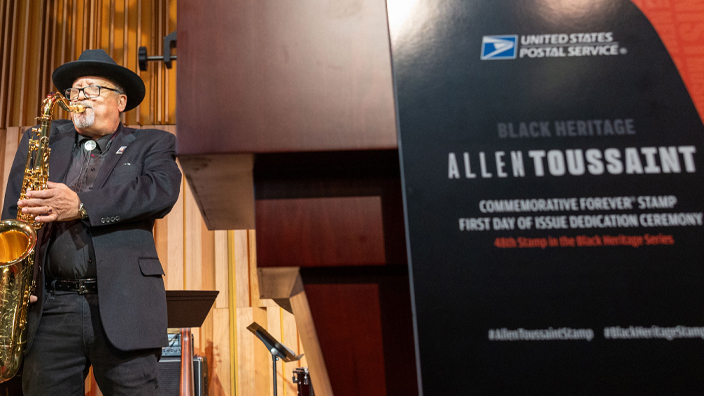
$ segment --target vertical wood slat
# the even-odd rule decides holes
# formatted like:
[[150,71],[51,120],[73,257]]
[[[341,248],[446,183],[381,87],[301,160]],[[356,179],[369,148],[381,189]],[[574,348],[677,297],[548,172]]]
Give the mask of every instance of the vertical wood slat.
[[[15,58],[16,30],[16,25],[18,24],[13,23],[10,32],[9,59],[8,65],[9,67],[8,73],[7,94],[6,113],[7,111],[8,116],[6,120],[6,126],[10,127],[10,124],[13,120],[12,113],[13,107],[14,78],[15,72],[14,68]],[[17,13],[18,5],[15,4],[12,11],[12,21],[17,21]],[[16,123],[20,123],[19,119]]]
[[[157,68],[158,72],[157,77],[157,84],[156,111],[156,117],[155,119],[156,123],[161,123],[163,119],[162,107],[163,93],[163,66],[160,62]],[[158,42],[160,42],[159,38],[163,36],[163,0],[159,0],[158,19],[157,29],[157,33],[155,36],[155,40],[154,47],[155,49],[159,48]]]
[[235,395],[231,390],[231,383],[230,378],[232,369],[231,362],[230,328],[231,328],[229,308],[213,308],[213,336],[212,336],[213,350],[212,354],[216,357],[208,362],[211,363],[208,388],[211,389],[210,396],[216,396]]
[[250,298],[252,306],[260,306],[260,296],[257,272],[256,249],[256,236],[254,230],[250,230],[241,232],[247,232],[247,239],[249,255],[248,257],[249,263],[249,277],[251,286],[250,287]]
[[[238,308],[251,307],[252,306],[250,295],[250,280],[249,257],[246,231],[237,230],[233,232],[233,247],[234,253],[236,302]],[[245,325],[246,327],[249,323]]]
[[129,0],[124,0],[123,6],[124,10],[123,19],[123,52],[122,56],[123,60],[122,59],[121,65],[125,67],[129,67],[128,58],[128,50],[130,49],[129,42]]
[[89,24],[89,17],[92,12],[91,8],[89,6],[89,0],[83,0],[83,5],[81,9],[82,11],[82,25],[81,44],[79,52],[80,53],[89,48],[86,46],[88,45],[89,37],[92,32],[91,28]]
[[102,14],[101,10],[103,9],[103,0],[96,0],[96,8],[97,12],[94,14],[97,14],[95,20],[95,42],[92,48],[98,48],[98,47],[102,48],[102,34],[103,30],[102,25]]
[[77,0],[71,0],[71,36],[70,41],[69,60],[74,60],[78,58],[76,51],[76,43],[78,35],[77,11]]
[[[135,48],[139,48],[141,45],[142,23],[142,0],[137,0],[137,18],[136,39],[136,43]],[[139,124],[141,120],[141,105],[135,110],[136,118],[135,122]],[[139,72],[138,58],[135,58],[134,70]]]
[[[69,0],[56,0],[56,6],[59,10],[54,19],[55,32],[59,29],[60,24],[60,32],[56,33],[60,39],[60,44],[56,43],[49,43],[52,47],[52,53],[55,46],[60,50],[55,53],[56,57],[52,57],[52,73],[54,68],[68,61],[72,60],[73,56],[70,53],[72,45],[69,43],[72,39],[71,34],[71,26],[68,15],[69,15]],[[67,118],[68,114],[63,109],[58,109],[54,116],[57,118]],[[52,80],[50,91],[53,91],[54,86]]]
[[[164,106],[163,113],[164,114],[163,119],[164,123],[169,123],[169,75],[170,70],[164,66],[161,67],[164,72],[164,83],[163,106]],[[170,33],[170,23],[169,0],[165,0],[165,5],[164,9],[166,10],[164,18],[165,28],[163,32],[163,38]],[[163,44],[162,47],[162,52],[163,50]]]
[[[172,62],[172,68],[167,79],[167,82],[169,86],[169,95],[166,95],[165,102],[167,106],[167,112],[168,116],[166,119],[165,123],[176,123],[176,81],[178,62]],[[169,0],[168,4],[170,27],[167,32],[168,35],[177,29],[177,1],[173,0]]]
[[62,4],[63,16],[61,25],[62,29],[61,36],[60,55],[59,64],[63,64],[67,62],[66,55],[66,50],[68,15],[68,9],[66,4],[69,0],[63,0]]
[[237,350],[237,369],[236,396],[256,396],[256,385],[254,369],[255,363],[254,342],[255,340],[251,333],[245,327],[254,321],[253,310],[259,308],[236,308],[237,322],[236,338]]
[[181,193],[174,207],[167,217],[168,237],[169,243],[167,256],[168,276],[166,280],[166,285],[168,290],[185,290],[184,277],[185,268],[184,256],[185,236],[184,227],[185,223],[184,208],[185,185],[181,185]]
[[[189,273],[198,272],[201,279],[200,284],[194,285],[194,290],[211,290],[215,289],[214,244],[214,231],[208,230],[198,209],[198,217],[201,223],[201,252],[202,256],[201,267],[197,268],[193,267]],[[214,323],[214,311],[212,308],[201,328],[200,341],[200,354],[205,355],[212,366],[218,363],[214,359],[213,331]]]
[[[279,309],[281,316],[282,339],[281,340],[283,344],[299,354],[303,352],[298,349],[298,335],[294,315],[282,309]],[[292,380],[294,368],[300,367],[300,361],[297,362],[283,363],[283,390],[280,394],[288,396],[295,396],[297,391],[297,387]]]
[[24,21],[24,29],[22,37],[22,50],[20,57],[21,64],[20,69],[19,82],[22,87],[19,91],[19,120],[24,120],[26,108],[25,97],[26,99],[27,90],[23,88],[28,82],[26,76],[27,70],[29,38],[30,14],[31,14],[30,9],[31,2],[25,2]]
[[[207,290],[214,287],[212,267],[213,244],[212,231],[208,231],[202,218],[190,188],[186,188],[185,198],[185,260],[184,283],[187,290]],[[212,317],[210,313],[204,324],[198,329],[193,329],[193,338],[197,353],[212,359],[212,348],[208,351],[208,343],[212,338]]]
[[[129,53],[131,48],[130,43],[129,37],[131,29],[130,28],[130,7],[129,0],[124,0],[123,5],[124,12],[123,15],[123,37],[122,41],[123,45],[122,66],[129,68]],[[128,112],[127,114],[123,114],[123,122],[125,122],[132,119],[133,112]]]
[[8,123],[6,117],[10,112],[7,107],[8,99],[7,101],[9,80],[8,75],[11,68],[9,59],[11,53],[9,41],[10,37],[9,30],[11,25],[11,21],[10,17],[11,13],[10,9],[12,4],[12,2],[8,0],[4,5],[3,10],[4,10],[3,27],[2,53],[0,55],[0,59],[2,59],[2,67],[0,71],[0,128],[6,128]]
[[45,8],[43,3],[43,7],[44,21],[42,54],[41,67],[38,73],[37,79],[41,81],[40,95],[46,94],[50,91],[49,64],[49,48],[52,37],[50,33],[50,27],[52,7],[53,2],[47,2]]
[[108,54],[114,58],[114,44],[115,14],[115,0],[110,0],[109,11],[109,29],[108,27],[109,35],[109,50]]
[[[155,67],[152,62],[148,63],[151,67],[147,67],[152,71],[149,76],[149,89],[147,97],[148,97],[148,120],[154,120],[154,123],[157,123],[154,111],[155,106],[155,102],[154,93],[156,88],[155,83],[154,69]],[[154,30],[154,23],[150,18],[149,25],[149,45],[152,49],[154,46],[154,38],[156,34]],[[151,3],[151,11],[150,15],[153,17],[156,13],[156,5],[153,0]]]
[[237,333],[240,324],[237,319],[236,285],[235,276],[234,231],[230,230],[227,233],[228,259],[228,287],[229,294],[228,299],[230,322],[230,361],[234,363],[230,370],[230,388],[233,395],[237,393],[236,385],[239,381],[238,377],[239,373],[236,368],[239,367],[238,356]]
[[[31,42],[28,53],[29,62],[27,75],[29,80],[25,86],[29,86],[28,90],[29,94],[27,105],[29,115],[37,117],[41,102],[45,94],[42,88],[42,72],[44,39],[46,35],[44,28],[44,14],[46,3],[42,1],[38,2],[33,2],[31,21],[31,29],[29,35]],[[24,123],[24,116],[20,118]]]
[[[271,354],[263,343],[259,340],[253,334],[249,333],[250,338],[254,341],[255,345],[254,352],[254,364],[253,369],[254,373],[255,391],[255,396],[266,395],[271,395],[272,373],[272,361]],[[253,317],[253,321],[259,324],[266,329],[269,329],[267,310],[253,306],[252,308]],[[245,328],[252,322],[241,322],[240,326]]]
[[96,34],[95,21],[95,13],[96,7],[95,0],[90,0],[90,5],[89,20],[88,24],[89,28],[89,34],[87,35],[88,41],[87,45],[87,49],[91,49],[94,48],[94,42]]
[[40,1],[38,2],[29,2],[25,10],[25,27],[22,65],[23,71],[20,81],[22,87],[20,90],[22,97],[20,100],[22,108],[19,117],[20,123],[26,123],[26,120],[36,116],[40,107],[41,99],[40,93],[41,87],[41,81],[40,77],[41,67],[41,60],[43,31],[42,14],[44,6],[44,2]]
[[[280,308],[278,307],[272,307],[266,308],[267,318],[267,331],[277,340],[283,343],[283,337]],[[280,360],[276,362],[277,380],[277,394],[283,394],[284,390],[284,378],[283,380],[284,369],[283,362]],[[273,377],[269,383],[269,394],[273,394]]]
[[230,307],[228,301],[229,291],[229,268],[228,245],[228,231],[214,231],[214,245],[215,289],[220,291],[220,292],[216,299],[214,306],[217,309]]
[[[57,21],[59,9],[58,2],[52,2],[53,5],[52,10],[53,20],[51,24],[52,25],[51,32],[51,43],[46,44],[50,49],[50,53],[48,62],[49,62],[48,70],[46,72],[48,77],[49,83],[49,87],[53,87],[53,83],[50,76],[56,66],[55,59],[56,61],[56,45],[53,44],[56,42],[58,25]],[[51,91],[51,88],[47,89]]]
[[187,188],[184,201],[185,209],[185,254],[185,258],[186,270],[184,276],[184,282],[186,289],[201,289],[203,282],[202,274],[203,260],[203,245],[204,243],[202,230],[204,226],[200,213],[190,188]]
[[[211,309],[203,323],[198,330],[199,334],[198,338],[193,339],[199,341],[199,343],[194,345],[195,349],[194,350],[197,355],[206,357],[208,364],[211,369],[218,365],[220,363],[214,359],[215,355],[214,354],[216,346],[214,343],[213,335],[214,331],[214,321],[215,309]],[[210,374],[209,379],[212,383],[212,374]]]

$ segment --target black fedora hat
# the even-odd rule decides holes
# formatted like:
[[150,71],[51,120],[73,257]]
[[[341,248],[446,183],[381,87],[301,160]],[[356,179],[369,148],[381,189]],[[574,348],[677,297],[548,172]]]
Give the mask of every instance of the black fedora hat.
[[141,103],[145,95],[145,86],[141,78],[134,72],[129,69],[119,65],[102,49],[85,50],[80,56],[78,60],[66,63],[56,68],[52,75],[52,79],[55,85],[62,94],[79,78],[87,76],[94,76],[106,78],[121,86],[125,91],[127,98],[126,111],[133,109]]

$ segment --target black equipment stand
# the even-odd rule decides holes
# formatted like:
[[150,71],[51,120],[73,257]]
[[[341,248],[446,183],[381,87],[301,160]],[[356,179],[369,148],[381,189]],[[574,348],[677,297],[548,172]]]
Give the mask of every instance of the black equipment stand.
[[198,327],[202,325],[210,310],[219,292],[220,291],[178,290],[166,291],[168,323],[168,328],[181,328],[181,371],[180,394],[190,396],[194,394],[193,364],[193,346],[192,341],[191,328]]
[[247,329],[259,338],[265,345],[271,354],[272,356],[273,384],[273,396],[277,396],[277,377],[276,362],[280,359],[286,363],[300,360],[304,356],[303,354],[297,355],[285,346],[277,341],[274,337],[258,324],[254,322],[247,327]]

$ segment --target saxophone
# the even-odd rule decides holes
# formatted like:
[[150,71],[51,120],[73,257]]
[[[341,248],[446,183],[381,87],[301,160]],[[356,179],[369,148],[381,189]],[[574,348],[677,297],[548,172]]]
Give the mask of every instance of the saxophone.
[[[35,246],[37,241],[37,232],[43,224],[35,221],[35,215],[25,214],[18,210],[17,220],[7,220],[0,222],[0,382],[7,381],[16,374],[21,365],[27,334],[26,330],[29,299],[34,290],[35,284],[33,279]],[[81,105],[73,105],[59,93],[50,93],[42,103],[39,127],[32,128],[24,173],[20,199],[25,199],[27,190],[46,190],[49,174],[49,136],[53,110],[56,104],[68,112],[82,112],[86,109]]]

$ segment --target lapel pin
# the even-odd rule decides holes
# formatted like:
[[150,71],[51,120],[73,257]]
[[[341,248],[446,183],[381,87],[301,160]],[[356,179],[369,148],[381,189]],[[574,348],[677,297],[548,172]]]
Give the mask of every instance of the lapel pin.
[[117,155],[121,155],[123,153],[127,146],[121,146],[116,152],[115,154]]

